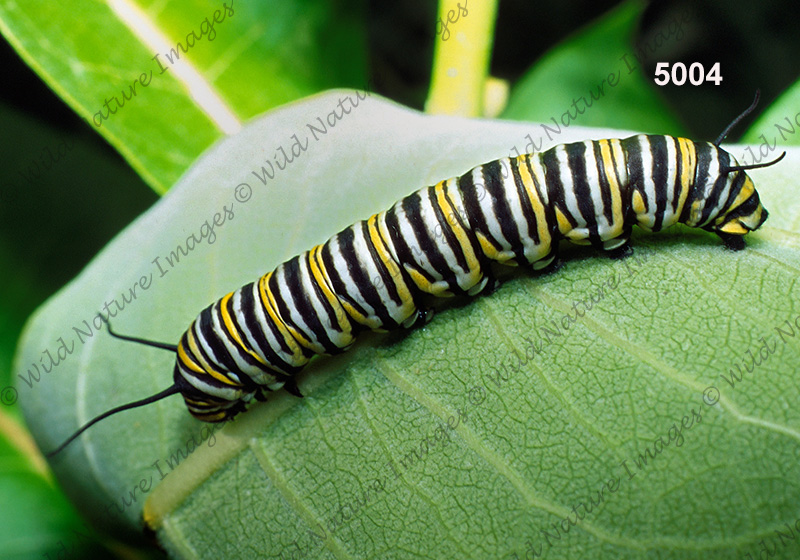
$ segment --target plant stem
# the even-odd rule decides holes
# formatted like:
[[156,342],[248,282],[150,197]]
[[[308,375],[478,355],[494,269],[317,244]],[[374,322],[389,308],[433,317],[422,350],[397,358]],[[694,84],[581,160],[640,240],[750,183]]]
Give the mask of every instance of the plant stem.
[[483,115],[483,99],[493,41],[497,4],[497,0],[440,0],[439,15],[435,27],[436,31],[431,86],[426,105],[426,112],[433,114],[443,114],[475,117]]

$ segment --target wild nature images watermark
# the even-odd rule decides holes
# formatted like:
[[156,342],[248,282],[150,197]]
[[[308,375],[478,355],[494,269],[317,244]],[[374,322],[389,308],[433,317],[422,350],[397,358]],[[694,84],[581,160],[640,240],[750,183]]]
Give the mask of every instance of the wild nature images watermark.
[[[224,204],[222,209],[190,231],[185,241],[178,244],[168,253],[156,256],[151,260],[152,270],[144,275],[119,297],[105,302],[101,311],[92,318],[77,323],[72,329],[72,336],[67,335],[57,338],[58,346],[44,350],[38,364],[34,361],[26,376],[18,375],[30,388],[41,379],[40,364],[44,373],[50,373],[68,358],[77,348],[99,331],[108,318],[116,318],[151,288],[155,281],[167,274],[188,257],[198,247],[204,244],[211,245],[215,243],[219,229],[235,218],[234,207],[248,202],[254,193],[248,184],[240,183],[234,187],[234,200]],[[151,466],[152,472],[136,482],[129,491],[108,502],[105,509],[108,514],[122,514],[145,497],[150,491],[192,453],[203,445],[214,447],[216,440],[215,433],[225,424],[205,424],[186,441],[186,445],[177,448],[167,456],[155,460]],[[315,142],[320,141],[369,94],[355,92],[354,96],[343,97],[329,112],[307,124],[309,139],[313,135]],[[328,521],[328,526],[332,532],[358,511],[359,504],[372,498],[368,489],[362,499],[356,496],[352,502],[342,503]],[[13,404],[18,396],[14,387],[5,387],[1,394],[4,404]],[[299,154],[287,161],[281,162],[278,158],[278,153],[286,157],[286,151],[281,147],[275,151],[277,169],[283,171]],[[379,493],[382,480],[376,478],[375,488]],[[303,152],[310,147],[307,140]]]
[[600,81],[595,89],[589,89],[588,96],[584,95],[572,98],[572,103],[558,118],[551,116],[552,125],[543,123],[539,125],[541,131],[534,140],[535,133],[529,133],[522,139],[527,141],[521,153],[516,144],[509,149],[509,157],[518,157],[525,153],[539,152],[545,144],[545,136],[548,141],[552,141],[594,106],[598,102],[606,96],[606,85],[609,90],[614,88],[627,76],[636,71],[645,59],[655,53],[666,44],[672,41],[678,41],[685,36],[683,26],[690,21],[690,12],[687,8],[679,17],[672,18],[666,30],[659,30],[649,41],[641,40],[636,43],[633,53],[624,53],[619,60],[624,64],[614,71],[609,72],[608,76]]
[[[152,259],[153,269],[132,283],[131,287],[109,300],[105,300],[98,312],[83,320],[77,319],[69,331],[56,339],[57,345],[43,350],[38,362],[32,362],[25,375],[17,374],[18,378],[30,389],[41,380],[43,374],[50,374],[63,363],[88,340],[94,337],[110,319],[118,317],[150,290],[156,280],[164,276],[179,263],[181,258],[186,257],[198,247],[204,243],[211,245],[217,240],[215,229],[232,220],[234,203],[223,205],[223,209],[205,221],[169,254]],[[0,391],[1,404],[11,405],[16,402],[18,394],[14,387],[8,386]],[[249,193],[236,191],[236,200],[243,203],[249,199]]]
[[[185,54],[205,37],[209,42],[214,40],[218,34],[213,25],[223,22],[228,17],[234,15],[232,0],[228,3],[223,3],[223,9],[215,11],[211,17],[203,20],[199,27],[199,36],[193,29],[186,37],[185,44],[179,41],[169,52],[163,54],[164,58],[173,66],[180,58],[181,52]],[[39,365],[47,374],[64,361],[75,349],[75,340],[70,338],[68,343],[64,336],[57,338],[58,348],[44,350],[39,364],[33,363],[33,371],[29,369],[27,378],[17,375],[30,387],[40,379]],[[136,89],[137,83],[144,87],[149,85],[153,75],[152,69],[149,74],[143,73],[132,83],[127,92],[122,91],[122,102],[115,96],[104,101],[105,114],[102,108],[93,115],[94,126],[101,126],[103,122],[120,109],[137,94]],[[212,226],[207,222],[205,231],[201,228],[199,240],[193,233],[187,240],[185,246],[179,246],[165,258],[166,265],[154,260],[162,277],[167,271],[166,266],[173,267],[181,255],[185,256],[200,242],[206,238],[211,245],[215,236],[212,228],[221,224],[216,215]],[[127,294],[123,292],[121,300],[115,299],[105,303],[106,318],[113,317],[138,297],[137,290],[141,292],[146,291],[152,283],[152,274],[141,277],[131,288]],[[91,326],[88,320],[83,320],[83,328],[72,327],[81,345],[93,335],[92,326],[99,331],[103,317],[99,314],[92,319]],[[29,166],[29,176],[23,178],[30,180],[34,175],[39,176],[42,167],[49,170],[50,166],[58,161],[49,148],[45,148],[50,158],[46,159],[43,152],[42,165]],[[18,397],[17,390],[11,385],[0,390],[0,404],[13,405]],[[162,74],[169,69],[160,58],[161,52],[152,57],[157,62]],[[64,144],[64,150],[59,146],[58,153],[59,159],[65,156],[67,149],[73,148]],[[234,218],[232,212],[225,208],[223,221]],[[116,307],[116,313],[110,306]]]
[[559,338],[567,336],[571,327],[579,322],[597,305],[622,285],[628,279],[634,277],[642,271],[648,258],[647,253],[639,249],[630,256],[618,262],[624,269],[624,274],[615,270],[610,274],[604,282],[595,285],[585,298],[573,300],[572,310],[550,319],[542,325],[537,327],[533,338],[525,336],[524,352],[510,352],[508,360],[491,365],[490,374],[484,374],[481,384],[475,385],[467,391],[466,399],[474,406],[481,406],[492,389],[500,389],[515,375],[519,374],[520,370],[538,355],[542,356],[546,348],[552,346]]
[[326,524],[318,523],[315,528],[306,530],[304,534],[295,538],[286,550],[282,551],[280,556],[281,560],[299,560],[310,554],[313,550],[322,546],[329,536],[333,537],[338,529],[349,523],[383,492],[387,491],[392,483],[426,462],[431,455],[447,448],[452,442],[452,432],[460,425],[468,421],[468,415],[458,408],[456,413],[449,416],[446,422],[440,420],[433,428],[429,428],[419,440],[410,446],[404,446],[395,460],[391,458],[384,464],[383,468],[366,482],[358,481],[365,489],[349,498],[334,505],[333,514],[326,514]]
[[[255,193],[248,183],[240,182],[233,189],[233,200],[223,205],[222,209],[199,224],[186,238],[167,253],[155,256],[150,261],[152,265],[151,270],[132,283],[131,287],[98,307],[98,312],[82,320],[78,319],[69,331],[56,339],[55,344],[42,350],[39,360],[32,362],[25,375],[17,374],[18,378],[30,388],[40,381],[42,374],[49,374],[63,363],[79,348],[99,331],[108,320],[116,318],[148,292],[157,280],[164,277],[182,261],[188,258],[199,246],[215,244],[218,230],[236,218],[234,208],[249,202]],[[293,145],[290,149],[291,159],[282,145],[274,150],[278,172],[282,172],[302,154],[311,148],[310,137],[317,142],[324,140],[329,132],[370,94],[355,91],[353,96],[341,97],[326,115],[313,118],[306,125],[308,132],[304,144],[298,141],[297,146],[300,151],[296,153]],[[0,390],[0,404],[13,405],[18,399],[18,390],[11,385]],[[277,175],[271,162],[267,161],[271,171],[262,166],[261,174],[251,171],[265,185]],[[279,159],[279,154],[286,158],[282,163]],[[298,134],[294,134],[291,138],[298,140]]]
[[[156,482],[163,480],[181,463],[204,444],[211,448],[216,444],[216,433],[231,420],[215,424],[205,424],[187,440],[186,445],[177,448],[162,462],[161,458],[156,459],[152,464],[152,468],[159,477]],[[151,474],[140,479],[127,494],[121,494],[118,499],[112,500],[106,504],[105,511],[108,516],[117,516],[121,518],[122,514],[150,492],[154,486],[154,475]],[[81,546],[97,542],[97,538],[93,536],[90,528],[84,524],[86,535],[72,529],[75,538],[68,541],[58,540],[59,549],[55,557],[48,553],[41,555],[48,560],[66,560],[72,558],[78,558],[78,554],[85,552]]]
[[[746,147],[738,161],[743,165],[749,165],[758,164],[767,159],[770,153],[776,151],[778,146],[778,135],[779,133],[782,141],[786,142],[789,137],[797,133],[796,124],[800,127],[800,112],[797,112],[793,117],[785,116],[780,120],[771,124],[778,131],[771,136],[771,142],[767,137],[767,133],[762,133],[759,137],[763,141],[758,147],[758,154],[755,153],[752,146]],[[785,121],[786,127],[782,126]]]
[[455,25],[461,18],[468,16],[467,4],[468,0],[464,0],[463,7],[460,1],[457,3],[457,7],[448,11],[446,21],[439,17],[437,17],[435,35],[437,36],[441,35],[443,41],[447,41],[450,37],[450,30],[447,26],[451,24]]
[[158,476],[156,483],[163,480],[194,452],[204,444],[211,449],[216,443],[216,433],[224,427],[230,420],[218,423],[205,423],[187,439],[186,445],[177,448],[165,458],[158,458],[151,464],[152,474],[142,477],[127,494],[121,494],[118,499],[108,502],[105,508],[106,514],[122,514],[135,503],[149,493],[154,486],[154,476]]
[[[764,335],[758,339],[763,343],[757,349],[757,354],[754,354],[753,349],[747,349],[747,356],[742,358],[742,364],[734,363],[729,370],[727,378],[724,374],[719,375],[731,388],[735,388],[736,384],[743,380],[745,373],[752,373],[759,367],[768,361],[770,356],[776,352],[778,340],[785,346],[788,340],[795,337],[797,334],[795,327],[800,331],[800,314],[792,321],[788,319],[773,329],[777,335],[777,339],[774,344],[770,345],[772,338],[768,341]],[[745,371],[742,371],[741,365],[744,365]]]
[[[398,479],[413,468],[421,465],[435,452],[447,448],[452,442],[452,433],[459,425],[467,423],[470,414],[485,403],[488,383],[497,383],[499,387],[511,378],[509,373],[503,376],[498,373],[486,377],[485,385],[473,387],[466,394],[466,406],[456,407],[456,413],[434,427],[414,446],[403,448],[396,459],[387,462],[382,472],[362,484],[365,488],[361,493],[339,504],[333,516],[328,517],[326,526],[320,523],[294,540],[288,549],[281,556],[281,560],[299,560],[311,554],[314,549],[324,545],[325,540],[344,524],[350,522],[382,493],[388,489],[391,482]],[[572,324],[585,315],[610,294],[628,277],[639,273],[647,259],[646,255],[634,256],[621,261],[628,275],[613,273],[606,281],[587,293],[586,297],[575,300],[573,307],[575,315],[569,314],[550,320],[555,330],[545,327],[542,337],[552,337],[564,336]],[[530,343],[533,353],[544,351],[543,339],[540,344]],[[519,357],[520,364],[516,371],[528,362]]]
[[[193,28],[186,36],[185,43],[178,41],[175,46],[166,53],[156,53],[152,58],[157,64],[160,71],[159,75],[163,74],[180,59],[181,53],[186,54],[200,41],[205,37],[210,43],[216,39],[217,32],[214,28],[215,24],[223,23],[227,17],[234,16],[233,0],[228,0],[221,9],[215,10],[212,16],[205,18],[199,25],[199,36]],[[122,101],[114,95],[106,98],[100,109],[93,114],[92,121],[96,127],[102,126],[103,122],[115,114],[137,95],[136,86],[140,85],[143,89],[149,86],[153,77],[153,69],[148,72],[141,73],[139,77],[133,80],[127,91],[121,89]],[[164,60],[159,58],[163,54]]]
[[[589,495],[586,500],[572,505],[568,514],[556,521],[552,522],[550,527],[539,529],[540,536],[528,538],[525,542],[526,548],[522,551],[513,551],[503,556],[506,560],[530,560],[542,557],[544,553],[560,541],[572,528],[576,527],[598,507],[606,501],[607,496],[618,492],[624,482],[632,479],[640,473],[673,443],[680,448],[684,443],[686,433],[702,421],[702,406],[693,406],[690,410],[654,439],[652,445],[649,445],[633,459],[629,466],[627,458],[620,463],[621,471],[612,476],[598,488],[595,494]],[[703,393],[702,404],[709,407],[713,406],[717,403]]]
[[[747,552],[743,558],[745,560],[766,560],[773,557],[780,551],[784,550],[788,547],[793,545],[797,547],[797,542],[793,543],[789,541],[796,541],[797,537],[800,533],[800,517],[791,524],[787,522],[783,524],[783,529],[773,529],[774,536],[769,537],[769,543],[766,538],[759,541],[759,549],[756,557],[751,552]],[[796,558],[797,552],[794,553]]]
[[[164,480],[182,462],[205,443],[210,449],[216,442],[215,432],[219,431],[228,421],[217,424],[205,424],[198,430],[197,437],[193,433],[184,446],[178,447],[162,462],[160,457],[151,465],[160,477],[158,481]],[[54,556],[49,551],[41,556],[48,560],[67,560],[71,558],[78,558],[85,551],[83,547],[98,542],[96,537],[85,523],[86,534],[72,529],[74,537],[66,542],[62,539],[58,541],[59,549]],[[148,477],[144,477],[129,491],[127,497],[124,493],[116,500],[110,501],[105,508],[106,514],[110,516],[120,516],[135,503],[144,498],[153,488],[153,474]]]
[[[711,384],[703,390],[699,406],[694,406],[655,436],[651,443],[638,450],[635,456],[622,460],[618,466],[618,471],[612,474],[608,481],[600,485],[596,493],[589,495],[586,500],[573,504],[569,514],[551,523],[551,527],[539,529],[540,536],[529,538],[525,541],[526,547],[523,551],[513,551],[503,557],[514,560],[539,558],[573,528],[577,526],[612,494],[617,493],[622,485],[642,473],[672,446],[676,448],[682,447],[689,432],[693,427],[702,423],[704,407],[711,408],[716,406],[722,398],[719,389]],[[800,332],[800,315],[793,319],[788,319],[773,328],[776,334],[774,342],[763,336],[758,339],[762,343],[753,349],[748,349],[742,361],[744,372],[740,364],[734,363],[727,375],[720,373],[720,378],[733,388],[743,380],[745,372],[752,373],[779,350],[778,342],[785,345]],[[765,540],[760,541],[761,546],[771,558],[780,547],[787,547],[787,539],[796,539],[795,531],[786,523],[788,534],[777,531],[773,540],[780,540],[770,552]],[[473,389],[468,396],[470,403],[481,403],[485,397],[485,387],[478,390]],[[497,386],[509,377],[502,378],[498,373],[494,380]],[[754,559],[749,552],[747,558]]]
[[[354,96],[339,97],[337,104],[324,116],[318,115],[305,124],[306,133],[296,132],[289,137],[292,141],[287,153],[286,148],[282,145],[273,150],[273,157],[265,159],[265,165],[259,170],[252,170],[251,174],[264,186],[274,179],[278,173],[284,171],[309,149],[311,138],[316,142],[320,141],[354,110],[358,107],[361,102],[371,95],[370,87],[372,81],[368,81],[363,92],[355,89]],[[253,190],[249,183],[243,182],[236,187]],[[300,137],[301,133],[303,137],[301,141]]]

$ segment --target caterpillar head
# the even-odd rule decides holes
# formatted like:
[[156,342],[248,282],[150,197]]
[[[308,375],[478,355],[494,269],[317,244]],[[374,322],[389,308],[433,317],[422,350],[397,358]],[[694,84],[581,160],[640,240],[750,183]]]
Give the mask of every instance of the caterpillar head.
[[237,360],[227,343],[227,332],[223,330],[206,329],[206,325],[211,324],[210,311],[217,304],[213,304],[203,311],[182,337],[175,350],[176,358],[172,384],[182,396],[189,411],[194,417],[202,421],[216,423],[228,421],[244,410],[253,399],[264,401],[268,392],[283,388],[291,394],[301,397],[294,378],[259,359],[254,359],[252,353],[240,355]]
[[[175,394],[182,394],[190,411],[196,418],[208,422],[222,422],[227,421],[246,408],[246,404],[255,396],[260,399],[264,397],[260,392],[231,388],[218,387],[214,390],[205,392],[188,381],[180,363],[186,358],[186,351],[182,345],[173,345],[115,333],[106,319],[100,314],[107,324],[109,333],[116,338],[167,350],[177,355],[173,384],[164,390],[149,397],[113,408],[97,416],[85,424],[76,431],[56,449],[48,453],[46,457],[53,457],[91,426],[107,417],[126,410],[147,405]],[[194,373],[207,374],[200,367]],[[215,384],[211,374],[207,378],[212,379],[211,384]]]
[[[209,354],[227,355],[224,344],[213,331],[209,337],[202,339],[196,334],[196,330],[202,330],[203,319],[211,307],[210,305],[182,336],[175,352],[176,358],[173,376],[173,384],[183,397],[189,412],[196,418],[205,422],[223,422],[229,420],[246,409],[247,403],[252,400],[257,388],[250,379],[227,371],[218,359],[210,359]],[[204,344],[211,346],[206,348]]]
[[[772,165],[785,157],[785,152],[773,162],[747,166],[720,166],[716,179],[710,178],[713,182],[709,197],[714,197],[716,193],[722,193],[722,197],[717,195],[715,208],[705,210],[709,213],[702,228],[718,234],[727,247],[733,250],[744,249],[744,235],[759,228],[767,219],[768,213],[761,203],[758,193],[751,178],[746,174],[745,170]],[[729,161],[733,159],[724,150],[718,149]]]
[[178,346],[114,333],[108,321],[104,318],[110,335],[117,338],[167,350],[176,354],[176,363],[173,375],[173,384],[164,390],[149,397],[113,408],[97,416],[82,426],[57,448],[49,453],[47,458],[56,455],[88,428],[107,417],[122,411],[147,405],[175,394],[181,394],[191,414],[196,418],[206,422],[219,423],[228,421],[247,408],[247,404],[254,398],[258,400],[266,400],[264,391],[276,390],[283,388],[295,396],[302,397],[294,379],[290,378],[268,384],[264,387],[259,386],[249,380],[238,384],[239,376],[230,372],[208,371],[210,366],[205,368],[200,365],[205,360],[198,359],[191,349],[199,350],[198,346],[190,343],[185,333]]
[[188,410],[194,417],[202,421],[215,423],[224,422],[232,419],[240,412],[245,410],[248,402],[252,400],[255,392],[246,392],[239,389],[224,389],[205,392],[192,385],[181,372],[180,358],[176,363],[173,378],[178,391],[183,397]]
[[[718,235],[729,249],[740,250],[745,247],[744,235],[759,228],[767,219],[768,213],[761,203],[753,182],[744,171],[774,165],[785,156],[785,152],[775,160],[765,163],[746,165],[739,165],[733,156],[718,146],[734,126],[755,109],[759,99],[758,89],[752,105],[730,123],[711,146],[710,158],[717,166],[710,164],[708,176],[701,178],[695,177],[695,192],[700,193],[697,200],[692,201],[689,224],[699,226]],[[717,168],[716,172],[710,170]]]

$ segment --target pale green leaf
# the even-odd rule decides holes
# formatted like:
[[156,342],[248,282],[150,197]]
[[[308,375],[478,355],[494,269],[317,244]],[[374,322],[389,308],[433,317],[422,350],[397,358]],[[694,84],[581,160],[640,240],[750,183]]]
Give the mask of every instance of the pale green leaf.
[[[528,546],[550,558],[700,559],[757,556],[761,539],[780,547],[774,530],[797,531],[800,423],[796,366],[800,357],[800,221],[794,185],[800,150],[792,149],[781,165],[751,172],[771,216],[740,253],[729,252],[714,235],[686,228],[635,237],[635,255],[615,262],[586,249],[566,248],[564,268],[544,277],[519,269],[494,294],[441,310],[427,326],[408,333],[368,334],[347,354],[316,360],[300,377],[304,400],[280,392],[216,432],[191,418],[178,396],[98,423],[51,463],[60,482],[81,510],[97,524],[135,539],[145,503],[161,544],[176,558],[533,558]],[[20,402],[39,446],[49,452],[77,427],[107,408],[154,393],[171,384],[173,357],[167,352],[112,339],[103,329],[81,343],[75,330],[145,277],[146,288],[113,319],[117,331],[174,343],[202,307],[353,222],[382,209],[413,190],[506,154],[540,125],[425,116],[371,96],[339,118],[329,116],[353,91],[335,91],[273,111],[207,152],[165,197],[110,244],[79,277],[41,308],[28,324],[16,358],[16,371],[25,378],[46,349],[56,356],[60,338],[73,347],[66,359],[30,387],[19,381]],[[234,213],[215,229],[214,243],[203,240],[172,268],[164,260],[226,206]],[[294,134],[306,149],[264,186],[252,174],[283,147],[290,154]],[[763,339],[773,352],[733,388],[720,377],[758,351]],[[571,127],[548,145],[577,139],[627,136],[627,132]],[[244,181],[253,189],[248,203],[236,202],[234,191]],[[708,386],[720,391],[721,402],[711,407],[702,400]],[[789,540],[774,557],[795,558],[797,544]],[[332,122],[316,141],[308,123]],[[644,465],[638,455],[654,452]]]
[[[157,192],[165,192],[211,142],[236,129],[240,123],[268,109],[331,86],[365,86],[365,32],[359,17],[362,6],[358,1],[335,5],[323,0],[243,2],[239,0],[170,3],[132,0],[63,2],[0,0],[0,31],[23,58],[56,93],[113,145]],[[183,74],[188,60],[190,73]]]

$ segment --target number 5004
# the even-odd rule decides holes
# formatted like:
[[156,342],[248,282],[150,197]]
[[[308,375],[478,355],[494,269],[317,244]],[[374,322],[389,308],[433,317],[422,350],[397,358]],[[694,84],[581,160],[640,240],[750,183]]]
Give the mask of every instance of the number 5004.
[[707,81],[719,86],[722,79],[720,72],[720,63],[716,61],[706,75],[704,66],[700,63],[696,62],[691,64],[687,70],[686,65],[681,62],[677,62],[672,65],[671,72],[669,70],[670,63],[666,62],[659,62],[656,67],[654,80],[657,85],[662,86],[669,84],[670,80],[674,85],[680,86],[685,84],[687,80],[693,85],[697,86]]

